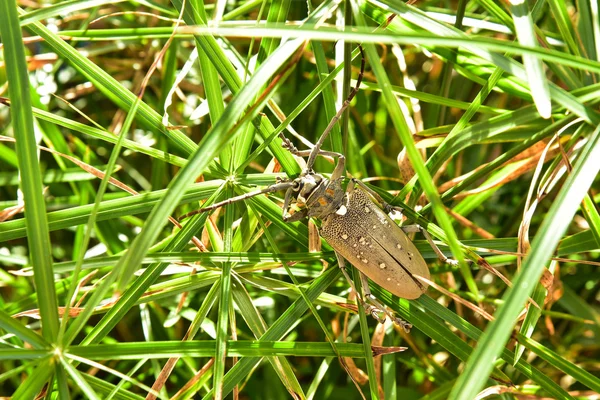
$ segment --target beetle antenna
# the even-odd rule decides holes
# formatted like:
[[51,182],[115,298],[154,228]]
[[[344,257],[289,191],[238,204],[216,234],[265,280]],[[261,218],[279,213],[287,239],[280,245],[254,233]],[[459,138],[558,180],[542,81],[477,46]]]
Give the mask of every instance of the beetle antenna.
[[259,195],[264,194],[287,190],[295,185],[294,181],[283,181],[268,187],[231,198],[225,200],[211,205],[188,213],[183,215],[178,219],[184,219],[192,216],[198,214],[210,211],[230,204],[235,202],[240,201],[254,197]]
[[346,110],[352,100],[358,92],[360,86],[364,75],[365,65],[365,58],[362,46],[358,45],[362,58],[360,72],[357,78],[357,83],[350,93],[347,99],[345,100],[340,109],[332,119],[319,139],[316,143],[311,152],[306,165],[306,170],[311,170],[325,140],[328,136],[332,129],[339,120],[344,111]]

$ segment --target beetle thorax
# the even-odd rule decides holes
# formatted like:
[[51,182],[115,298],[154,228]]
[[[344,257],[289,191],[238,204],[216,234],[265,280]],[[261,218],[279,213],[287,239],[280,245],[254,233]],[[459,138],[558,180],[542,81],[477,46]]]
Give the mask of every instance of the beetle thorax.
[[297,179],[301,180],[296,198],[298,206],[305,206],[308,210],[307,217],[325,218],[334,213],[344,205],[345,201],[345,192],[341,185],[343,179],[337,179],[332,181],[317,173],[310,172]]

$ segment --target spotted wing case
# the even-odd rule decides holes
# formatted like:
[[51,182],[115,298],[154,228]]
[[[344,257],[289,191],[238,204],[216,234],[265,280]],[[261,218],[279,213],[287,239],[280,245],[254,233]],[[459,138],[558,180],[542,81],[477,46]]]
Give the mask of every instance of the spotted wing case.
[[339,253],[347,260],[372,280],[398,297],[409,299],[415,299],[421,296],[427,289],[427,285],[414,278],[413,273],[429,279],[430,275],[427,265],[415,246],[397,224],[386,215],[371,199],[367,193],[358,187],[348,193],[348,202],[346,206],[346,213],[342,215],[335,213],[325,218],[320,231],[321,236]]

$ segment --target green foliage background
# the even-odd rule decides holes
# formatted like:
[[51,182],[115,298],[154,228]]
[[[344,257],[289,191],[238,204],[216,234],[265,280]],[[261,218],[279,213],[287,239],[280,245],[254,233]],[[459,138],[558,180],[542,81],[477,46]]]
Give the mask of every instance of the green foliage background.
[[[0,1],[0,33],[3,55],[0,67],[0,209],[4,210],[0,224],[0,330],[0,395],[16,398],[144,398],[149,392],[161,398],[338,399],[360,398],[417,399],[537,396],[555,398],[588,398],[600,392],[598,372],[600,215],[597,173],[600,168],[600,116],[597,110],[600,69],[600,21],[595,1],[500,3],[485,0],[407,4],[393,0],[303,2],[297,1],[131,1],[77,0],[40,3]],[[399,299],[373,284],[373,294],[414,326],[409,335],[389,324],[382,327],[355,307],[328,243],[321,244],[306,222],[283,224],[280,195],[260,196],[223,208],[210,217],[205,213],[182,219],[180,229],[167,219],[299,174],[303,166],[281,147],[281,133],[303,150],[316,141],[356,81],[361,57],[357,44],[363,45],[366,69],[360,91],[325,146],[347,156],[347,174],[365,181],[436,238],[446,253],[461,261],[458,268],[442,265],[419,235],[414,241],[430,265],[435,286],[415,302]],[[328,173],[333,164],[320,159],[315,169]],[[168,125],[162,123],[167,103]],[[415,174],[402,175],[408,165]],[[359,369],[367,379],[358,383]]]

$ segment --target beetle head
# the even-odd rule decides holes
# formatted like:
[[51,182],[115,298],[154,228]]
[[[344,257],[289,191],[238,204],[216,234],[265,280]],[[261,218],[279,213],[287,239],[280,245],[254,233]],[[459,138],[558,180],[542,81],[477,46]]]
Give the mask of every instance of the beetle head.
[[294,186],[294,190],[297,194],[296,195],[296,201],[297,205],[302,206],[306,205],[307,201],[315,190],[321,185],[324,179],[322,175],[312,172],[308,172],[303,174],[293,182],[297,182],[297,186]]

